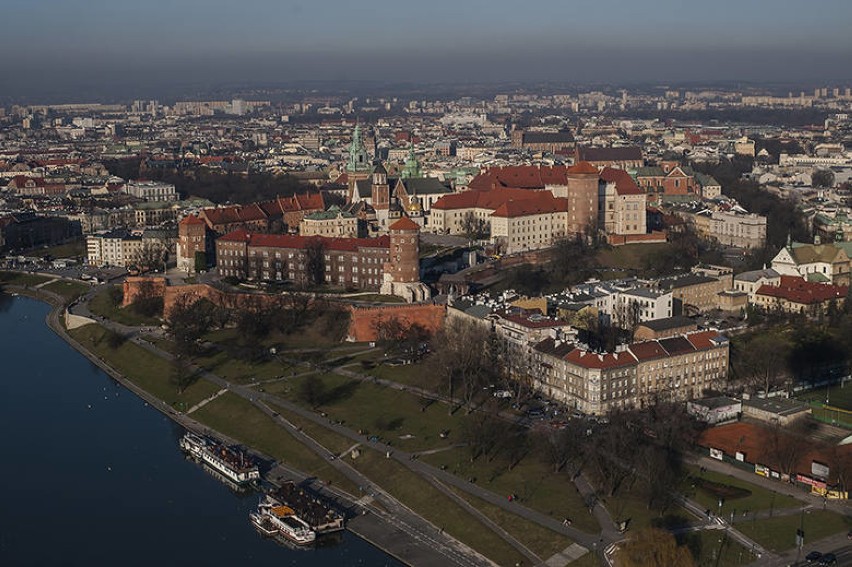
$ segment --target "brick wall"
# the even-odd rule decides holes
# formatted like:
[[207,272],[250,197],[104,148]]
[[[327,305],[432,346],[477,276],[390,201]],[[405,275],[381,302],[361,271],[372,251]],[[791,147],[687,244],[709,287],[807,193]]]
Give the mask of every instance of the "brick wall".
[[351,314],[348,339],[359,342],[377,341],[376,330],[376,324],[381,321],[391,320],[395,318],[408,325],[416,323],[421,325],[432,333],[439,331],[443,326],[446,310],[444,305],[399,305],[371,308],[351,308]]

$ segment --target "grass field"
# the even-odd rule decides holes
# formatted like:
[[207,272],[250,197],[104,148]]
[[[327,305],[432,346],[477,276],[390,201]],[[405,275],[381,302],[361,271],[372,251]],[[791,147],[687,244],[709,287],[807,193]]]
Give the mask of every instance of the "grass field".
[[470,462],[470,452],[465,448],[455,448],[449,450],[422,456],[422,460],[434,466],[442,467],[462,478],[474,478],[477,484],[498,494],[505,495],[515,494],[522,504],[561,521],[567,517],[571,519],[575,528],[591,533],[596,533],[601,529],[596,520],[589,512],[582,498],[571,481],[567,473],[554,473],[551,467],[540,461],[534,454],[530,453],[516,466],[510,471],[507,462],[499,457],[490,462],[481,457],[474,462]]
[[200,401],[214,394],[219,388],[215,385],[203,379],[196,381],[180,394],[171,382],[172,368],[169,362],[130,342],[125,342],[116,348],[112,348],[108,343],[106,329],[95,323],[70,331],[69,334],[88,349],[105,360],[113,368],[139,387],[168,404],[182,411],[191,407]]
[[305,446],[284,428],[278,425],[269,417],[246,400],[232,393],[226,393],[209,403],[192,414],[194,418],[211,428],[254,448],[305,473],[333,483],[343,490],[354,495],[358,495],[358,487],[321,457]]
[[124,325],[133,326],[156,326],[160,325],[160,319],[157,317],[146,317],[135,312],[131,306],[125,308],[115,303],[112,290],[116,286],[109,286],[94,296],[89,303],[89,307],[92,313]]
[[840,413],[834,417],[848,423],[852,423],[852,381],[841,384],[836,384],[826,388],[821,388],[805,392],[797,396],[797,399],[807,402],[814,402],[825,403],[827,399],[829,406],[850,412],[849,414],[843,414],[843,412],[834,412],[827,410],[830,413],[826,416],[831,420],[832,414]]
[[72,301],[89,291],[90,287],[83,283],[65,280],[58,280],[42,286],[42,289],[61,295],[68,301]]
[[356,460],[348,459],[353,466],[375,482],[379,483],[386,491],[441,529],[501,565],[527,564],[528,560],[500,537],[449,497],[416,474],[391,459],[387,459],[374,450],[364,450]]
[[68,243],[42,248],[35,249],[25,254],[27,256],[37,256],[41,258],[48,256],[55,258],[76,258],[85,255],[85,239],[80,239]]
[[0,283],[4,283],[24,287],[31,287],[50,281],[51,278],[35,274],[12,272],[0,272]]
[[533,522],[524,519],[501,508],[462,491],[454,488],[453,492],[478,510],[486,517],[510,533],[520,542],[545,561],[553,555],[564,550],[573,543],[569,538]]
[[599,267],[615,268],[623,270],[636,270],[640,271],[645,269],[647,265],[647,259],[653,256],[670,252],[672,248],[671,244],[667,243],[646,243],[642,244],[631,244],[600,250],[595,258]]
[[[448,407],[440,403],[427,403],[415,394],[328,373],[317,375],[322,384],[325,399],[316,409],[324,411],[331,419],[343,421],[350,429],[379,437],[383,441],[407,451],[419,451],[447,446],[458,442],[460,433],[467,418],[462,411],[449,415]],[[295,402],[310,407],[299,395],[307,376],[298,376],[287,380],[290,391],[284,395]],[[448,439],[441,439],[440,434],[449,429]]]
[[737,523],[736,528],[744,534],[766,548],[778,552],[785,551],[795,547],[796,541],[796,531],[801,525],[805,535],[805,546],[810,545],[826,537],[839,533],[845,532],[852,528],[852,517],[842,515],[828,511],[807,511],[803,514],[797,514],[754,521],[748,521]]
[[[756,511],[772,509],[778,510],[786,508],[799,508],[799,501],[794,498],[768,490],[757,485],[723,474],[712,471],[706,471],[702,473],[695,467],[687,467],[690,477],[704,479],[714,483],[739,489],[750,494],[740,498],[723,498],[721,514],[724,518],[733,511],[741,512],[745,510]],[[706,509],[710,509],[714,513],[719,513],[719,495],[711,488],[707,489],[699,488],[699,481],[694,488],[692,478],[687,478],[681,487],[683,493],[697,502]]]
[[694,558],[696,567],[736,566],[747,565],[753,562],[756,558],[749,549],[744,547],[728,536],[724,530],[703,530],[695,532],[690,532],[678,537],[679,543],[687,545]]

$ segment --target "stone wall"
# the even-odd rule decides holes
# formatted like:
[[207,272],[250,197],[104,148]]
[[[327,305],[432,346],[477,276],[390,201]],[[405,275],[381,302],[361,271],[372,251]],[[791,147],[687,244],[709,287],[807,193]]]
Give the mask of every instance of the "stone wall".
[[445,306],[429,304],[425,305],[398,305],[366,308],[352,307],[348,336],[348,340],[359,342],[377,341],[376,324],[382,321],[397,319],[407,325],[417,323],[433,333],[442,329],[446,312]]

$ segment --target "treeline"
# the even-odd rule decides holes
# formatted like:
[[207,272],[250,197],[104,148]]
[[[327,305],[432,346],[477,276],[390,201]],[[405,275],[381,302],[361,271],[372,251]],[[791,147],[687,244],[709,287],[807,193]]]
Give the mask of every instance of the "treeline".
[[291,196],[309,191],[312,187],[302,183],[295,177],[287,175],[274,175],[266,173],[250,173],[246,174],[215,171],[202,168],[194,168],[181,172],[169,169],[146,169],[141,166],[141,159],[136,158],[129,160],[111,160],[104,164],[110,173],[126,179],[138,179],[143,178],[173,184],[182,198],[196,197],[206,199],[218,204],[233,203],[242,204],[274,199],[279,196]]

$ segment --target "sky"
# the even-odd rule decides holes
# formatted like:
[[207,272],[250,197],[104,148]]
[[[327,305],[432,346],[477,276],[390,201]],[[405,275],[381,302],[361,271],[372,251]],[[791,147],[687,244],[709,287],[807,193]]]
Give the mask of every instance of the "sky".
[[35,95],[71,89],[90,91],[117,89],[148,91],[167,85],[208,85],[257,82],[291,84],[302,81],[473,82],[539,81],[625,83],[719,81],[842,83],[852,80],[852,2],[846,0],[506,0],[34,0],[2,0],[0,18],[5,23],[0,39],[0,95]]

